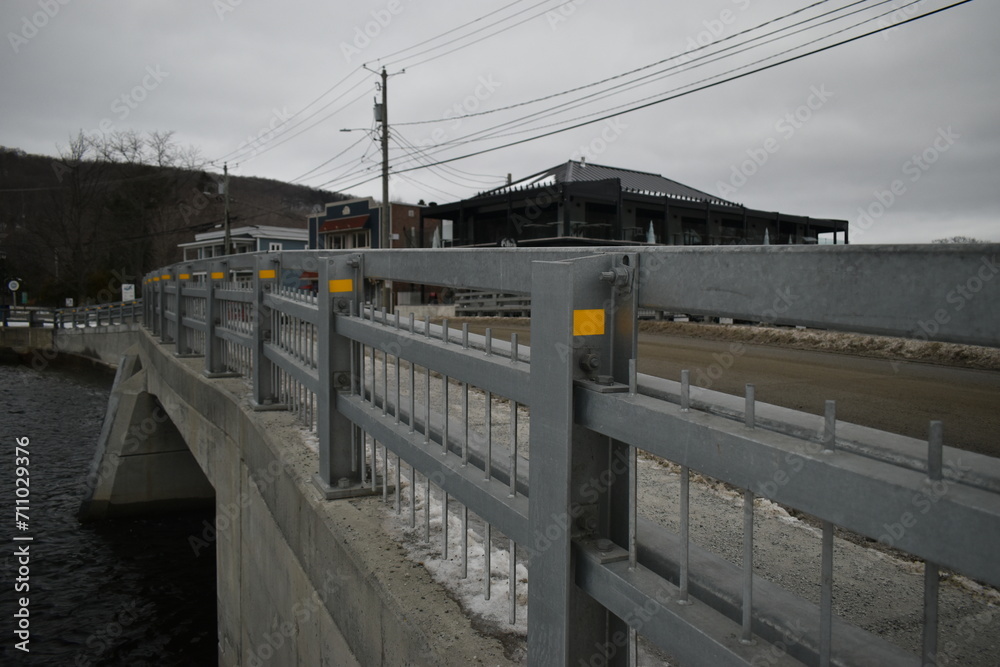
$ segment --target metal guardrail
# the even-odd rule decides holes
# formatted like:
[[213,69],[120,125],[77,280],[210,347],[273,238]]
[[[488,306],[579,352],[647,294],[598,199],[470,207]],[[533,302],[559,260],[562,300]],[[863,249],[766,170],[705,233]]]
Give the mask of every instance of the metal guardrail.
[[[819,429],[803,428],[818,418],[757,403],[750,384],[744,400],[690,387],[686,372],[677,383],[635,373],[639,308],[1000,347],[996,245],[966,247],[882,246],[595,249],[531,249],[266,253],[175,265],[146,276],[145,325],[180,355],[204,355],[206,375],[242,374],[251,379],[255,407],[292,409],[318,435],[320,463],[316,483],[329,499],[377,491],[378,450],[382,451],[382,492],[388,498],[389,452],[395,459],[395,504],[400,510],[400,469],[409,467],[411,524],[415,523],[417,473],[441,490],[443,501],[461,503],[465,539],[469,536],[468,510],[482,518],[485,545],[496,527],[509,539],[510,564],[529,554],[528,657],[530,664],[622,664],[634,655],[639,633],[685,664],[756,665],[765,645],[769,664],[932,664],[937,650],[938,570],[943,567],[1000,587],[1000,461],[976,455],[972,472],[948,465],[958,452],[942,445],[940,424],[932,421],[924,451],[899,456],[900,437],[838,422],[832,401]],[[901,524],[892,545],[926,562],[923,649],[919,659],[833,616],[833,532],[835,525],[881,541],[885,526]],[[371,306],[374,282],[384,280],[531,295],[531,348],[425,321],[404,320]],[[753,574],[753,499],[761,496],[811,514],[822,522],[820,604],[814,605]],[[744,490],[744,546],[741,568],[689,542],[689,478],[696,471]],[[639,449],[681,465],[680,531],[675,535],[637,514],[636,474]],[[492,414],[497,396],[507,400],[511,429],[500,438]],[[483,397],[485,429],[470,428],[470,389]],[[289,287],[304,272],[319,274],[318,291]],[[518,405],[530,409],[528,440],[518,435]],[[782,642],[794,622],[796,642]]]
[[0,308],[0,327],[32,327],[62,329],[69,329],[104,326],[139,322],[142,316],[143,308],[141,300],[136,300],[73,308],[5,307]]

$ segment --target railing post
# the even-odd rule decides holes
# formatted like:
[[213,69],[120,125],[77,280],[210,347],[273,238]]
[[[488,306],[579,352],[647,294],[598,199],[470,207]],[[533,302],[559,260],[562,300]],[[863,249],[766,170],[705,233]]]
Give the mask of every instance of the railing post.
[[182,291],[184,282],[190,275],[187,271],[187,267],[177,267],[172,278],[172,282],[176,290],[174,311],[176,319],[175,353],[178,357],[190,353],[187,343],[188,338],[185,334],[185,330],[183,321],[185,314],[184,301],[182,295]]
[[162,343],[170,342],[168,326],[167,311],[167,299],[166,286],[167,280],[161,275],[154,278],[158,296],[158,334]]
[[360,371],[361,363],[351,339],[337,333],[336,319],[349,317],[363,304],[363,255],[340,255],[335,257],[320,259],[318,270],[318,373],[320,386],[317,395],[318,414],[317,424],[320,460],[318,473],[314,478],[314,483],[328,499],[350,497],[370,494],[372,489],[363,484],[361,455],[353,448],[361,446],[354,437],[354,424],[337,410],[337,395],[349,396],[360,391],[360,380],[356,373]]
[[265,293],[270,292],[272,287],[277,281],[280,270],[278,259],[270,255],[256,256],[253,284],[254,285],[253,332],[254,343],[252,353],[253,360],[252,377],[253,394],[252,403],[254,409],[278,409],[273,383],[274,364],[265,355],[265,345],[271,342],[273,333],[272,309],[265,305]]
[[[535,262],[532,269],[531,364],[531,405],[530,442],[546,444],[532,450],[529,519],[535,544],[531,545],[531,583],[529,587],[528,664],[596,664],[623,664],[628,655],[623,646],[610,648],[609,637],[621,636],[622,625],[605,609],[576,586],[573,579],[573,540],[597,541],[610,557],[627,558],[628,552],[608,540],[613,526],[628,525],[627,518],[617,500],[618,493],[594,493],[609,486],[600,482],[611,472],[618,488],[627,491],[627,458],[615,466],[610,457],[616,452],[610,439],[575,425],[573,410],[574,382],[589,382],[606,391],[628,390],[628,384],[614,382],[618,355],[612,353],[616,322],[615,288],[602,281],[602,274],[612,272],[613,284],[634,285],[630,269],[615,274],[621,256],[598,255],[565,262]],[[622,317],[635,315],[631,310]]]
[[221,377],[231,375],[223,365],[223,340],[217,336],[217,329],[221,322],[221,314],[215,294],[216,286],[219,282],[225,280],[228,269],[226,262],[212,263],[207,269],[205,278],[206,284],[206,300],[205,317],[206,325],[204,374],[208,377]]

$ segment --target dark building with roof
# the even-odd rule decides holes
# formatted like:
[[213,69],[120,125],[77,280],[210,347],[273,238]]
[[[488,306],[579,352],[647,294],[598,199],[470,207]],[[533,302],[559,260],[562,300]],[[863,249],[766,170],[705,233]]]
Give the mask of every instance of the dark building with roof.
[[826,242],[848,243],[848,222],[749,209],[655,174],[571,161],[459,202],[428,206],[421,211],[424,218],[445,221],[443,229],[451,228],[451,239],[445,233],[445,246],[495,246],[504,245],[537,246],[655,243],[671,245],[794,244]]

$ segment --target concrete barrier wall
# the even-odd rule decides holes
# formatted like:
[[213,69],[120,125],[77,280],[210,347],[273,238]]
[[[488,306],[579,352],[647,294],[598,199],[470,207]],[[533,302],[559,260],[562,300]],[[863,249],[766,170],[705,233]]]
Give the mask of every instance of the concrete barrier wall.
[[111,367],[117,367],[121,357],[126,350],[137,342],[140,324],[123,324],[97,328],[57,329],[34,327],[0,327],[0,349],[8,349],[25,357],[28,364],[39,369],[60,354],[67,354],[94,360]]

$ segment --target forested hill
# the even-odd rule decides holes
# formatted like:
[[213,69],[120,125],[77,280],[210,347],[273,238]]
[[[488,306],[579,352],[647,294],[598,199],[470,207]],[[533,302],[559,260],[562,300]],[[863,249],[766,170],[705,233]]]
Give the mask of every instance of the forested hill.
[[[30,154],[0,146],[0,278],[6,283],[10,278],[20,278],[32,304],[61,306],[68,296],[80,304],[116,299],[120,282],[136,282],[148,270],[182,259],[177,244],[194,240],[194,234],[222,225],[225,206],[220,192],[221,174],[198,168],[196,155],[176,149],[167,135],[132,136],[133,145],[96,145],[82,136],[57,158]],[[231,225],[264,225],[305,228],[307,216],[319,205],[346,198],[338,194],[273,180],[229,175]],[[0,298],[0,303],[10,303],[9,293]]]

